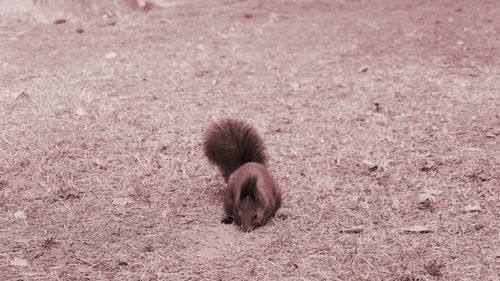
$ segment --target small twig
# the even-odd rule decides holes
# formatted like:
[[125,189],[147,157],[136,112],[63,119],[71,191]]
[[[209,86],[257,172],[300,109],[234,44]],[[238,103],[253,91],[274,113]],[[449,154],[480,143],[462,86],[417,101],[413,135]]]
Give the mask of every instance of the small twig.
[[13,144],[8,141],[7,140],[5,137],[5,135],[6,131],[5,130],[2,134],[2,138],[8,145],[12,145]]
[[362,226],[356,226],[354,227],[345,229],[341,229],[340,232],[345,233],[360,233],[364,231],[364,227]]

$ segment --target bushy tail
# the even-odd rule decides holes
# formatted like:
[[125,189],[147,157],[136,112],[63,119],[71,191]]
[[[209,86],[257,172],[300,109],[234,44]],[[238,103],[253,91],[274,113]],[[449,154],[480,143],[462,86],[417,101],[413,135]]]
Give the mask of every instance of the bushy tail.
[[217,165],[220,169],[227,182],[232,173],[245,163],[250,162],[256,162],[265,165],[267,161],[265,153],[265,147],[263,141],[254,128],[244,121],[231,119],[225,119],[213,124],[204,135],[203,146],[204,152],[209,161]]

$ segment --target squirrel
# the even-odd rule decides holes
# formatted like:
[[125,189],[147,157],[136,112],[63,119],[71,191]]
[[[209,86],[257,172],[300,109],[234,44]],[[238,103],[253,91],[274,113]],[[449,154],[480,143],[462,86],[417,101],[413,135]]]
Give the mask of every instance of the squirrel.
[[274,217],[275,213],[281,206],[281,191],[277,183],[266,167],[267,161],[264,144],[262,139],[254,128],[244,121],[232,119],[225,119],[211,125],[203,137],[203,152],[210,162],[218,166],[228,186],[224,200],[224,208],[226,216],[221,222],[228,224],[235,222],[243,232],[248,232],[265,225],[270,217]]

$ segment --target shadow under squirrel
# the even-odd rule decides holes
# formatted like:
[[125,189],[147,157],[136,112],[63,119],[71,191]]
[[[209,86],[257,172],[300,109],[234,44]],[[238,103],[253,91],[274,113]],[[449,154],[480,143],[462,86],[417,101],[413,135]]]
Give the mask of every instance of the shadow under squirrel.
[[204,135],[203,144],[204,154],[211,162],[219,167],[228,185],[224,201],[224,208],[226,215],[222,222],[228,224],[235,222],[246,233],[266,224],[269,218],[274,216],[281,205],[281,191],[275,180],[266,168],[267,158],[265,154],[265,147],[263,141],[254,128],[244,121],[231,119],[224,119],[212,125]]

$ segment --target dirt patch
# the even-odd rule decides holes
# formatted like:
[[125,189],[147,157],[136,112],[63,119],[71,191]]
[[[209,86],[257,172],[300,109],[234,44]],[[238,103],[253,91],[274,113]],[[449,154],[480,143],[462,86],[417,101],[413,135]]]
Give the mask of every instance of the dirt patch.
[[200,260],[221,258],[227,255],[230,249],[232,248],[236,241],[235,234],[230,228],[224,228],[219,227],[215,228],[208,228],[199,229],[197,233],[204,234],[200,237],[196,237],[193,242],[193,248],[189,250],[193,252],[187,255],[191,255],[194,258],[199,258]]
[[2,7],[0,10],[1,15],[17,18],[21,20],[30,19],[42,23],[62,23],[66,21],[81,22],[94,22],[108,19],[109,20],[122,18],[135,11],[148,11],[152,9],[170,7],[187,3],[190,0],[171,1],[173,0],[158,0],[154,1],[136,0],[102,1],[86,1],[64,0],[30,0],[12,1],[8,0],[2,2]]

